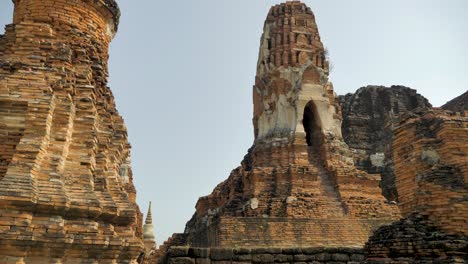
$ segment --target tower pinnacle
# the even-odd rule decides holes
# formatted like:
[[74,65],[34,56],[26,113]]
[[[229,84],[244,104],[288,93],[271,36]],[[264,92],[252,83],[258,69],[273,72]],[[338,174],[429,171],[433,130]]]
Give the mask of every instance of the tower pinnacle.
[[149,205],[147,216],[145,222],[145,224],[151,224],[152,226],[152,217],[151,206],[151,202],[150,200]]
[[143,227],[143,236],[145,247],[146,252],[149,253],[152,249],[156,248],[156,243],[154,233],[154,227],[152,223],[152,222],[151,201],[149,204],[147,215],[144,226]]

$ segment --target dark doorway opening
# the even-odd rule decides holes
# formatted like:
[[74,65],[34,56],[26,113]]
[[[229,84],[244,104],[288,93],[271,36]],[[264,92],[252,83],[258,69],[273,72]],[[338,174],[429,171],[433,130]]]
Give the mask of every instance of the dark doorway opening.
[[313,147],[319,149],[322,143],[323,137],[321,129],[319,116],[317,114],[317,110],[315,104],[311,101],[307,103],[304,109],[303,120],[303,124],[306,135],[306,141],[308,146]]

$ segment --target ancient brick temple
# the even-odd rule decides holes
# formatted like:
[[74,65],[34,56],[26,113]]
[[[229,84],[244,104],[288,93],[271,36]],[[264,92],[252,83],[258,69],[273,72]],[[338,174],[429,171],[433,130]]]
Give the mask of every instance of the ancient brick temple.
[[192,219],[187,223],[185,233],[175,234],[157,250],[150,204],[144,227],[136,199],[126,127],[116,109],[113,96],[107,84],[108,46],[118,28],[120,12],[115,0],[15,0],[14,21],[0,37],[0,264],[60,263],[166,263],[177,264],[282,263],[468,263],[468,159],[468,118],[466,93],[435,110],[424,97],[407,87],[363,87],[355,93],[338,98],[329,79],[329,65],[312,10],[296,0],[275,6],[269,12],[262,36],[253,95],[254,109],[253,121],[255,140],[240,166],[208,196],[199,199]]
[[316,247],[321,246],[362,247],[374,229],[382,225],[399,219],[398,206],[387,203],[378,186],[380,174],[372,175],[357,169],[353,163],[353,157],[342,136],[341,127],[342,119],[337,97],[328,78],[329,65],[312,10],[297,0],[272,7],[268,15],[261,40],[256,80],[253,90],[254,112],[253,120],[255,137],[254,144],[240,166],[208,196],[201,198],[196,205],[196,213],[187,224],[185,234],[187,244],[206,247]]
[[14,0],[14,22],[6,27],[6,34],[0,38],[0,263],[136,263],[137,259],[144,250],[141,226],[141,215],[136,204],[130,161],[130,148],[124,123],[117,111],[111,91],[107,86],[107,65],[109,44],[117,30],[120,12],[114,0]]

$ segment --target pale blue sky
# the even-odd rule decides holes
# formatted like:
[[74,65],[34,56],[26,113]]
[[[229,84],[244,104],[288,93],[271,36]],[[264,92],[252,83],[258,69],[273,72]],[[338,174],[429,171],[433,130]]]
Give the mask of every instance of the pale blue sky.
[[[198,197],[206,195],[238,165],[253,141],[252,114],[252,95],[259,42],[264,20],[270,6],[282,1],[244,0],[181,0],[177,1],[143,0],[118,0],[122,11],[120,29],[111,47],[110,74],[110,85],[116,98],[119,111],[126,121],[132,146],[133,166],[140,207],[145,211],[149,200],[153,200],[153,212],[158,244],[175,232],[182,232],[186,221],[190,219]],[[323,42],[329,50],[334,69],[331,78],[338,94],[352,92],[362,86],[402,84],[416,89],[437,107],[468,90],[468,1],[464,0],[352,0],[304,0],[312,9],[316,16]],[[12,6],[11,0],[2,0],[0,4],[0,24],[6,24],[11,22]]]

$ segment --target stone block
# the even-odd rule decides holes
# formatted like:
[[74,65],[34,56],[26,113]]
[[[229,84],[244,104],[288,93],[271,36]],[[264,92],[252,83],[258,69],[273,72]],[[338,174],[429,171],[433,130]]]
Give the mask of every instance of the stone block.
[[188,255],[192,257],[192,256],[198,258],[208,258],[210,255],[210,249],[208,248],[190,248],[188,252]]
[[196,264],[211,264],[211,259],[207,258],[196,258]]
[[189,247],[170,247],[168,251],[168,256],[173,257],[185,257],[189,255]]
[[302,248],[283,248],[282,251],[283,254],[301,254],[302,252]]
[[211,251],[211,259],[217,261],[223,261],[232,260],[233,256],[233,249],[229,248],[212,248]]
[[255,254],[253,255],[252,256],[252,262],[257,263],[272,263],[276,260],[275,259],[274,255],[270,254]]
[[359,262],[364,261],[365,257],[364,254],[351,254],[350,256],[350,260],[352,261]]
[[253,248],[252,250],[251,248],[251,253],[254,254],[278,254],[282,252],[282,249],[280,248]]
[[302,254],[298,255],[294,255],[293,258],[294,262],[306,262],[310,261],[315,260],[315,259],[314,255],[309,255]]
[[349,256],[349,255],[341,253],[334,253],[331,255],[331,259],[335,261],[339,261],[346,262],[350,259]]
[[311,248],[302,248],[302,253],[309,255],[311,255],[319,253],[324,252],[324,248],[322,247],[313,247]]
[[319,261],[327,261],[331,260],[331,254],[329,253],[319,253],[315,255],[315,259]]
[[293,255],[279,254],[275,254],[274,256],[275,262],[283,263],[288,262],[292,262],[294,260],[294,256]]
[[233,252],[236,255],[240,255],[251,254],[251,249],[249,248],[235,248],[234,247]]
[[233,260],[238,261],[244,262],[247,261],[251,261],[252,259],[252,255],[250,254],[245,254],[243,255],[235,255],[233,256]]
[[169,259],[168,264],[195,264],[195,260],[193,258],[185,257],[174,257]]

